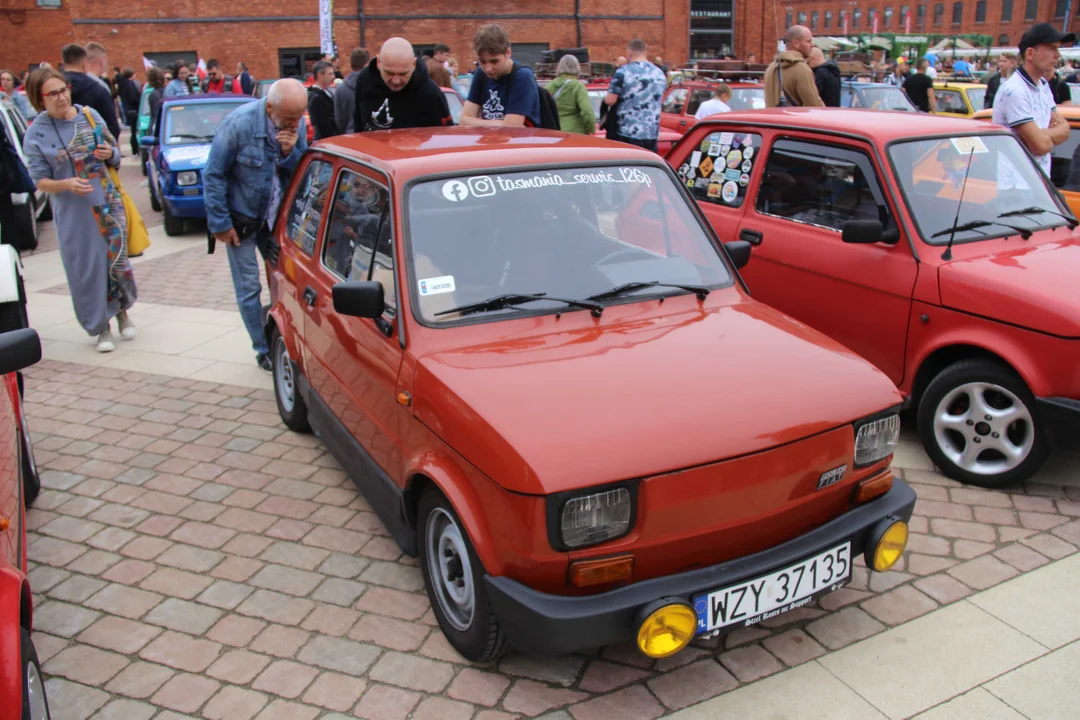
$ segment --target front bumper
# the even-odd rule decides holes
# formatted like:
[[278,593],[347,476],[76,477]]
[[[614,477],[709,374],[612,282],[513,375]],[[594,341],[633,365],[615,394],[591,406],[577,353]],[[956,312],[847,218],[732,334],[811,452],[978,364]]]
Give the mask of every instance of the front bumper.
[[164,202],[169,206],[169,211],[174,217],[191,218],[206,218],[204,199],[201,188],[199,194],[186,196],[182,195],[165,195]]
[[1036,403],[1051,443],[1056,447],[1064,449],[1080,449],[1080,400],[1057,397],[1036,398]]
[[[643,581],[597,595],[573,597],[540,593],[510,578],[485,576],[486,589],[494,610],[511,644],[521,652],[560,654],[595,648],[627,641],[635,636],[640,613],[648,605],[666,597],[692,603],[693,596],[765,575],[847,541],[851,543],[852,559],[863,554],[873,528],[889,516],[909,521],[916,502],[916,492],[897,477],[888,493],[792,540],[752,555],[735,559],[709,567]],[[737,630],[741,625],[731,625],[721,632]]]

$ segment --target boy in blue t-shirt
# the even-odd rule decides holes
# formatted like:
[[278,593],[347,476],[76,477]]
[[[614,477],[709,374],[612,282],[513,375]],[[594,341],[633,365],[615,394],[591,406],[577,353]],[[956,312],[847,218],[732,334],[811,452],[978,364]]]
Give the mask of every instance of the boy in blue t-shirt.
[[528,68],[515,63],[512,58],[509,37],[504,28],[497,24],[489,24],[480,28],[474,36],[474,49],[479,59],[479,66],[474,73],[469,93],[460,118],[460,125],[467,126],[540,127],[540,104],[537,84],[533,72]]

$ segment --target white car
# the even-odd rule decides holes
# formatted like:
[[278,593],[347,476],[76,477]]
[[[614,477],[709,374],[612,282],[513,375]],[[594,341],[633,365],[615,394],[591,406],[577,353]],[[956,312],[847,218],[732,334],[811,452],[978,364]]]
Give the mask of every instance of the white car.
[[[12,201],[16,209],[16,217],[24,237],[32,237],[32,247],[23,247],[19,250],[31,250],[36,247],[39,234],[39,223],[52,219],[52,212],[48,194],[40,191],[33,193],[12,193]],[[0,125],[7,134],[9,140],[15,148],[25,165],[26,160],[22,147],[28,124],[12,100],[4,95],[0,100]]]

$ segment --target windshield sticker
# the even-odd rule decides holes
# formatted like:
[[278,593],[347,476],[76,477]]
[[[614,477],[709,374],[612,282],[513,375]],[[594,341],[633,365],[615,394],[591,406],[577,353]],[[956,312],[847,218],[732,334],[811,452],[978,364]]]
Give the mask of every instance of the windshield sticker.
[[418,284],[419,288],[419,292],[422,297],[432,295],[446,293],[455,291],[455,284],[453,276],[449,275],[419,280]]
[[738,186],[735,181],[726,181],[722,189],[721,197],[724,202],[729,204],[734,201],[738,194]]
[[950,141],[959,154],[963,155],[988,153],[989,151],[982,139],[976,136],[951,138]]
[[[504,192],[588,184],[600,185],[609,184],[633,184],[651,187],[653,183],[652,177],[640,168],[624,167],[610,170],[602,169],[578,173],[568,176],[552,172],[538,173],[528,177],[519,177],[511,178],[480,176],[468,178],[464,181],[460,180],[450,180],[443,184],[441,191],[444,198],[452,202],[459,202],[471,196],[479,198],[494,196],[499,190]],[[698,169],[685,166],[679,169],[679,175],[689,179],[694,179]]]
[[445,183],[442,188],[442,193],[445,198],[452,202],[458,202],[465,199],[469,196],[468,186],[463,182],[456,180],[452,180]]
[[741,207],[748,193],[753,165],[751,161],[760,147],[762,139],[760,135],[749,133],[715,132],[706,134],[701,146],[707,149],[705,154],[695,149],[678,170],[678,175],[686,180],[688,186],[697,200],[734,207]]

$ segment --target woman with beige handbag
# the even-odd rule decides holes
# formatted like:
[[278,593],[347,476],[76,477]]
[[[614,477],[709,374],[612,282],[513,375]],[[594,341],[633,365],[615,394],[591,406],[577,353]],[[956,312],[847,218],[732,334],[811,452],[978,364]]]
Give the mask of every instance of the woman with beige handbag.
[[126,313],[136,300],[137,292],[128,252],[130,218],[126,212],[122,188],[109,170],[119,166],[121,155],[119,146],[94,110],[72,105],[67,77],[52,68],[44,68],[34,71],[27,82],[27,96],[36,109],[42,112],[25,134],[24,149],[30,174],[40,190],[51,193],[59,247],[77,319],[93,338],[98,352],[109,352],[116,348],[110,328],[111,318],[116,317],[120,335],[127,340],[135,338],[135,327]]

